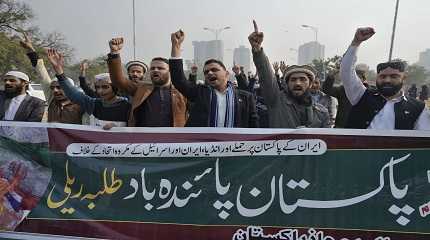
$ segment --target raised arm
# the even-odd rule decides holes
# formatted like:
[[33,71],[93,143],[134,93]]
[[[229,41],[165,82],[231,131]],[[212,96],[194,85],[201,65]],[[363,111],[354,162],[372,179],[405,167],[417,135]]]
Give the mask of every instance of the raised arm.
[[111,80],[113,85],[133,96],[137,89],[137,85],[134,81],[130,81],[126,79],[123,73],[122,69],[122,65],[120,56],[120,52],[123,47],[124,43],[124,38],[114,38],[109,41],[110,52],[108,55],[108,67],[110,75]]
[[266,102],[266,105],[273,105],[279,100],[280,91],[276,77],[272,69],[272,67],[268,58],[265,54],[262,47],[262,43],[264,38],[264,34],[258,31],[258,27],[255,21],[253,21],[254,25],[254,32],[251,33],[248,38],[250,43],[252,47],[252,51],[254,63],[256,67],[260,82],[262,90],[262,94]]
[[344,91],[338,86],[334,86],[335,78],[336,73],[332,72],[329,72],[329,74],[327,74],[326,78],[322,85],[322,91],[326,94],[336,98],[341,98],[339,97],[343,94],[340,92]]
[[171,75],[171,79],[173,84],[187,99],[192,100],[197,97],[197,91],[194,90],[199,86],[192,83],[186,79],[185,74],[183,68],[183,61],[181,57],[181,46],[185,38],[185,33],[181,30],[171,34],[171,59],[169,59],[169,67]]
[[24,38],[20,40],[20,45],[27,51],[27,55],[30,60],[33,67],[34,67],[40,78],[36,82],[40,84],[44,93],[46,100],[49,100],[51,97],[51,92],[50,85],[52,81],[52,80],[44,64],[44,62],[42,58],[40,58],[35,49],[32,42],[31,38],[25,33],[24,34]]
[[353,40],[347,51],[344,55],[341,62],[340,74],[345,90],[346,95],[352,105],[356,105],[364,94],[366,90],[366,88],[357,75],[355,71],[355,66],[357,59],[357,50],[361,43],[367,40],[372,37],[375,33],[374,28],[359,28],[356,32]]
[[86,80],[86,71],[88,70],[89,66],[87,60],[83,60],[80,64],[80,69],[79,82],[80,86],[86,95],[90,96],[88,97],[96,98],[97,96],[96,92],[92,89],[89,86]]
[[68,98],[73,102],[77,103],[84,109],[81,109],[89,114],[93,114],[95,103],[95,98],[92,98],[79,91],[72,83],[64,74],[64,58],[61,53],[54,49],[48,49],[48,59],[52,66],[55,72],[60,85]]
[[232,70],[238,83],[238,88],[242,90],[249,91],[248,84],[249,86],[248,80],[245,74],[242,74],[241,69],[240,71],[240,66],[236,64],[233,65]]

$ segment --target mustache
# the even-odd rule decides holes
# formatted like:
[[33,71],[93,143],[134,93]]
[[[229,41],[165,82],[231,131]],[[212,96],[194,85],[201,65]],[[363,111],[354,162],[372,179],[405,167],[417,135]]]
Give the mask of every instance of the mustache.
[[303,87],[295,86],[297,87],[293,87],[293,90],[303,90]]

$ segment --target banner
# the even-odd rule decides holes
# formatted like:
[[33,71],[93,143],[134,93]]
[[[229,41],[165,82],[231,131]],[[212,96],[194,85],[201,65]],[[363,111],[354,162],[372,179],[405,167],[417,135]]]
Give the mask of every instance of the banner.
[[[15,230],[21,232],[52,234],[71,236],[118,239],[220,239],[359,240],[430,239],[430,133],[414,131],[380,131],[325,129],[224,129],[202,128],[119,128],[108,131],[83,126],[18,123],[2,123],[0,145],[3,151],[0,157],[1,169],[18,158],[40,172],[23,184],[41,199],[27,217]],[[2,195],[3,201],[8,198]]]

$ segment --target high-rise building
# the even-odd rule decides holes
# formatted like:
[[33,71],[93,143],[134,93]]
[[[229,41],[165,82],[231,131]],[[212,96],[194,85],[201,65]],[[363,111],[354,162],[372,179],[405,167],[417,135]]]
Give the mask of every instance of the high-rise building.
[[310,64],[315,59],[324,59],[325,46],[315,41],[314,41],[303,44],[299,47],[298,52],[298,63],[299,65]]
[[425,51],[420,53],[418,64],[419,65],[425,67],[429,72],[430,70],[430,49],[428,49]]
[[200,67],[202,67],[205,61],[209,59],[216,59],[222,61],[223,61],[224,53],[224,49],[223,42],[220,40],[213,40],[209,41],[194,41],[192,42],[194,49],[194,62]]
[[235,48],[233,54],[233,62],[239,65],[244,67],[245,72],[248,72],[250,69],[250,62],[251,54],[250,49],[245,47],[245,46],[242,45],[238,47],[240,48]]

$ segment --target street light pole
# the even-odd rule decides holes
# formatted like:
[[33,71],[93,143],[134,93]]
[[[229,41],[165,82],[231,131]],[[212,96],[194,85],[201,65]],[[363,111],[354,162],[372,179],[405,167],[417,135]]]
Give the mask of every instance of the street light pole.
[[218,40],[219,38],[220,33],[225,30],[230,29],[232,28],[229,26],[225,26],[227,27],[219,28],[220,29],[206,28],[208,27],[203,28],[203,29],[211,32],[215,34],[215,39]]
[[397,20],[399,4],[399,0],[397,0],[396,3],[395,13],[393,27],[391,39],[391,42],[389,56],[389,61],[393,60],[392,59],[392,56],[394,44],[395,34],[396,30]]
[[133,9],[132,7],[133,14],[132,12],[133,18],[133,55],[135,61],[136,59],[136,24],[135,7],[135,0],[133,0]]
[[309,28],[313,30],[315,34],[315,41],[318,42],[318,28],[314,26],[307,25],[303,24],[305,25],[300,25],[305,28]]

